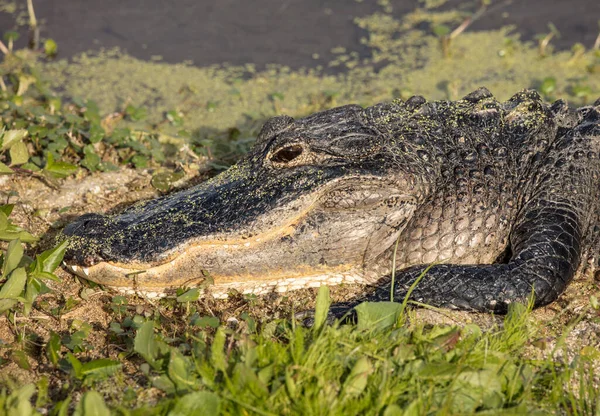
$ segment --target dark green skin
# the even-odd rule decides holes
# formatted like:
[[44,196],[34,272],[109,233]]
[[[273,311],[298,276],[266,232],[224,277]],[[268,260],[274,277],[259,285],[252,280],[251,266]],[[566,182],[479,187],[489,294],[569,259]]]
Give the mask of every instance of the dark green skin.
[[376,290],[365,296],[331,308],[333,316],[340,316],[361,300],[389,300],[392,257],[397,243],[395,299],[403,299],[409,288],[431,262],[435,263],[418,283],[410,298],[431,305],[460,309],[504,313],[510,303],[526,301],[533,293],[536,307],[554,301],[578,273],[593,271],[597,268],[600,214],[600,101],[572,112],[562,100],[547,106],[535,91],[523,91],[501,104],[487,90],[482,88],[457,101],[426,102],[421,96],[362,109],[357,106],[340,107],[297,120],[282,115],[266,123],[251,153],[228,171],[197,187],[135,206],[116,216],[86,215],[67,227],[63,233],[73,238],[66,262],[86,266],[100,262],[157,264],[175,254],[190,240],[247,238],[276,229],[299,212],[305,212],[292,235],[280,237],[260,251],[228,257],[226,252],[206,259],[208,271],[235,275],[237,270],[259,274],[274,268],[351,265],[370,279],[381,278]]

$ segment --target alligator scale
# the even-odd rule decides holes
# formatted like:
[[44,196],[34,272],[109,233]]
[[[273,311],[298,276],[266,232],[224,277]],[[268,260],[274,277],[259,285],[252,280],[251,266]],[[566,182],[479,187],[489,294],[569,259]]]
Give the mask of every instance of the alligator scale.
[[232,168],[196,187],[133,206],[116,215],[86,214],[63,230],[72,242],[65,258],[69,268],[85,278],[126,291],[157,293],[200,284],[209,274],[214,280],[213,292],[219,294],[233,288],[243,292],[260,293],[346,282],[369,283],[379,288],[362,299],[389,300],[391,265],[396,264],[396,299],[403,298],[411,284],[433,263],[412,293],[412,299],[437,306],[505,313],[510,302],[526,300],[533,292],[537,307],[554,301],[576,275],[596,271],[600,240],[600,103],[571,111],[563,101],[545,105],[535,91],[522,91],[501,104],[483,87],[458,101],[427,102],[419,96],[363,108],[352,104],[297,119],[285,116],[274,117],[264,125],[251,152]]

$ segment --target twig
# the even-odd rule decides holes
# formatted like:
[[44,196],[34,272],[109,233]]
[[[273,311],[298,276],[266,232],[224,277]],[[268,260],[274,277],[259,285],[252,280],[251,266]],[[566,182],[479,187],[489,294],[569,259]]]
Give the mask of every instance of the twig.
[[39,320],[51,320],[51,317],[49,317],[45,315],[31,315],[27,317],[26,316],[20,317],[15,317],[15,320],[16,322],[20,321]]
[[27,0],[27,4],[29,17],[30,21],[30,27],[33,28],[37,27],[37,21],[34,10],[32,0]]
[[394,302],[395,281],[396,269],[396,265],[397,251],[400,239],[400,235],[399,235],[396,241],[394,248],[392,260],[392,272],[391,276],[390,297],[390,302]]
[[4,78],[0,76],[0,89],[4,92],[8,91],[7,90],[7,87],[3,79]]
[[560,34],[557,29],[555,25],[551,22],[549,22],[548,27],[550,31],[545,37],[540,40],[539,45],[539,52],[541,57],[547,56],[546,55],[546,48],[547,48],[549,44],[551,39],[555,37],[560,38]]
[[593,49],[598,50],[600,49],[600,33],[599,33],[596,39],[594,44]]
[[9,50],[4,43],[0,40],[0,51],[6,55],[7,55],[11,52]]
[[512,0],[507,0],[489,8],[485,2],[482,2],[479,8],[472,16],[468,17],[456,28],[449,34],[441,37],[441,43],[444,56],[447,57],[449,56],[449,52],[451,40],[457,37],[467,29],[470,25],[481,17],[487,12],[498,7],[503,7],[508,4],[512,3]]
[[[478,10],[471,16],[464,20],[462,24],[460,25],[449,34],[449,39],[454,39],[467,29],[470,25],[481,17],[488,10],[488,6],[483,2],[482,3]],[[506,2],[509,3],[511,2]]]
[[541,56],[545,56],[546,54],[546,48],[548,45],[550,41],[554,36],[556,34],[553,32],[551,32],[543,38],[540,42],[539,47],[539,52]]
[[29,17],[30,33],[31,31],[30,47],[34,50],[38,48],[39,44],[39,29],[37,24],[37,20],[35,14],[32,0],[27,0],[27,5]]

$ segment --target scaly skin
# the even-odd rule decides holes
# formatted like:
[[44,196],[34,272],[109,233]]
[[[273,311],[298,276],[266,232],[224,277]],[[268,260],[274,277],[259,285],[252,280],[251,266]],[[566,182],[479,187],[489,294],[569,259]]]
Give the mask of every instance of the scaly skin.
[[140,271],[139,289],[167,289],[181,283],[180,276],[199,280],[207,272],[214,276],[216,284],[253,292],[261,281],[293,279],[315,279],[333,275],[377,284],[374,293],[331,308],[337,317],[362,300],[389,300],[392,257],[397,243],[395,298],[401,300],[428,265],[434,263],[412,292],[412,299],[432,305],[469,310],[504,313],[512,302],[526,300],[533,292],[536,306],[548,304],[558,297],[578,272],[595,270],[598,255],[600,216],[600,102],[571,112],[562,100],[546,106],[535,91],[523,91],[501,104],[486,90],[482,88],[455,102],[441,101],[428,103],[418,96],[403,102],[384,103],[365,109],[355,106],[340,107],[297,120],[282,115],[267,122],[250,154],[230,170],[195,188],[138,205],[115,216],[86,215],[63,231],[72,238],[67,263],[88,268],[87,277],[100,283],[123,287],[135,285],[127,273]]

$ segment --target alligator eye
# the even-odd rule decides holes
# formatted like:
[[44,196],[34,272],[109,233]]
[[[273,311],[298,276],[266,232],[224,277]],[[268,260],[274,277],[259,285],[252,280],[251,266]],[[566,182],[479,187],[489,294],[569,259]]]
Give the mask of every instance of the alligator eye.
[[292,145],[280,149],[273,154],[270,160],[275,163],[288,163],[299,157],[302,154],[303,150],[302,146],[298,145]]

